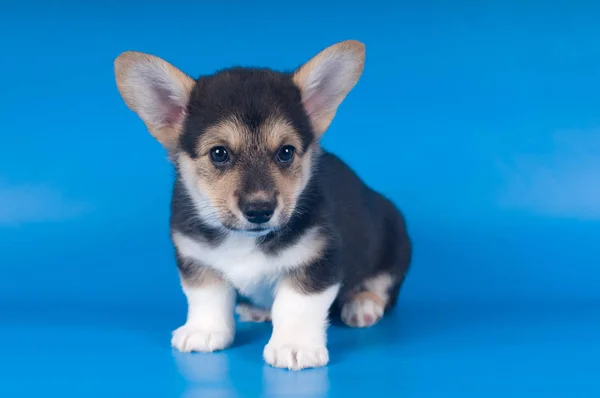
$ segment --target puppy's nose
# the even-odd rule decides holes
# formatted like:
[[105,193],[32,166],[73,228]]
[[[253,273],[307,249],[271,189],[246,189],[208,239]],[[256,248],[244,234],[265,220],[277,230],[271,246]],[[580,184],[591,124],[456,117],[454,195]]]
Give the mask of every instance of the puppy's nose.
[[253,200],[251,201],[244,201],[240,203],[240,208],[242,212],[248,221],[254,224],[260,224],[265,223],[269,221],[273,215],[276,207],[276,200]]

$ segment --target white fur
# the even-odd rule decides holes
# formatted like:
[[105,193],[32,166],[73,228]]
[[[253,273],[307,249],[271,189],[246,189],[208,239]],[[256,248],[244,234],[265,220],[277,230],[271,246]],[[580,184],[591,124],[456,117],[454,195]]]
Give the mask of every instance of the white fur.
[[273,333],[269,342],[265,347],[263,355],[266,362],[272,366],[294,370],[324,366],[329,362],[329,356],[326,344],[326,333],[328,325],[328,311],[339,290],[339,285],[333,286],[320,293],[306,294],[298,291],[294,284],[287,280],[282,280],[278,287],[272,311]]
[[344,304],[341,314],[342,321],[347,325],[353,327],[369,327],[376,323],[382,318],[384,311],[384,307],[379,303],[367,297],[358,297]]
[[[326,335],[328,311],[339,290],[338,284],[319,294],[308,295],[298,292],[288,280],[279,280],[286,271],[308,264],[319,256],[325,243],[317,227],[309,230],[293,245],[274,255],[264,254],[257,245],[257,238],[231,232],[217,247],[192,238],[178,231],[173,231],[173,241],[181,256],[220,271],[232,285],[259,305],[269,309],[273,300],[274,285],[278,284],[272,311],[274,331],[271,339],[264,352],[264,359],[273,366],[294,369],[322,366],[328,363],[328,352],[326,346]],[[173,346],[183,351],[210,351],[224,348],[231,344],[235,330],[233,319],[234,293],[232,288],[223,283],[193,289],[184,287],[184,291],[188,299],[189,311],[187,323],[173,333]]]
[[[194,174],[196,173],[193,161],[186,155],[179,155],[177,161],[184,185],[185,185],[187,193],[191,199],[197,212],[197,217],[206,224],[214,228],[221,229],[226,233],[231,231],[224,229],[218,212],[214,207],[210,198],[204,191],[201,186],[196,185]],[[252,237],[256,237],[265,236],[275,228],[266,228],[261,231],[237,231],[238,234],[245,235]],[[239,220],[244,220],[244,217],[239,209],[230,206],[229,211],[235,214]],[[278,205],[271,220],[276,220],[282,217],[282,207]]]
[[364,289],[379,297],[382,301],[376,301],[365,295],[356,297],[344,304],[341,313],[341,318],[344,323],[352,327],[369,327],[376,323],[382,318],[384,311],[384,305],[389,299],[388,290],[391,286],[393,282],[393,278],[388,273],[383,273],[367,280],[363,283]]
[[211,204],[210,198],[203,192],[194,185],[194,167],[192,161],[186,156],[179,156],[178,161],[179,169],[181,173],[182,179],[186,189],[186,193],[190,196],[197,212],[196,216],[208,225],[217,228],[222,228],[222,224],[216,211]]
[[196,240],[177,231],[173,231],[173,241],[179,252],[185,258],[196,260],[201,264],[211,267],[219,271],[243,294],[250,297],[263,295],[263,297],[258,304],[269,308],[270,303],[265,303],[264,295],[273,297],[269,292],[283,273],[297,267],[305,265],[318,258],[325,243],[318,228],[316,227],[306,231],[297,243],[281,251],[276,255],[270,255],[263,253],[257,245],[257,238],[237,233],[229,233],[219,245],[215,246],[200,240]]
[[393,283],[393,279],[391,275],[387,273],[381,273],[381,274],[366,280],[363,284],[366,290],[374,293],[380,297],[386,304],[389,299],[388,292]]
[[188,302],[188,314],[186,324],[174,331],[172,339],[172,346],[183,352],[197,351],[202,352],[209,352],[226,348],[232,343],[235,332],[235,322],[233,316],[233,310],[235,303],[235,292],[231,286],[223,282],[216,281],[200,287],[182,287]]

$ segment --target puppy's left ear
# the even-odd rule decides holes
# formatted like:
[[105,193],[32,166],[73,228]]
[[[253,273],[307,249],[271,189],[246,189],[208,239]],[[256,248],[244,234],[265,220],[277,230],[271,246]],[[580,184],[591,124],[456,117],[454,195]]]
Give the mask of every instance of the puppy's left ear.
[[314,132],[320,137],[328,128],[340,104],[358,81],[363,71],[365,58],[365,47],[363,43],[352,40],[338,43],[329,47],[322,51],[296,71],[293,76],[294,83],[300,88],[304,107],[310,119]]
[[171,150],[176,148],[185,117],[191,91],[195,83],[193,79],[169,63],[153,55],[130,51],[124,53],[117,57],[114,63],[116,81],[120,94],[129,108],[138,114],[145,124],[152,135],[166,148]]

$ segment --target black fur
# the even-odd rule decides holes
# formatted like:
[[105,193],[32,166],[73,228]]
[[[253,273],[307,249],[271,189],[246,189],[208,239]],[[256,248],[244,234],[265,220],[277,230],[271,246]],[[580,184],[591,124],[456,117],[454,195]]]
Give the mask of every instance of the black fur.
[[196,144],[203,131],[225,119],[235,115],[252,130],[256,130],[266,118],[274,114],[283,116],[292,123],[301,136],[304,150],[313,140],[309,119],[302,107],[300,89],[293,83],[291,74],[275,72],[268,69],[237,68],[223,70],[211,76],[200,77],[192,91],[187,111],[188,115],[180,141],[182,148],[192,156],[196,156]]
[[[411,244],[402,215],[393,203],[364,184],[354,172],[335,155],[322,151],[315,158],[312,178],[300,198],[296,212],[285,227],[264,237],[256,238],[262,251],[275,253],[296,242],[308,228],[318,225],[327,231],[328,245],[322,258],[292,274],[300,288],[307,293],[320,291],[335,283],[342,282],[338,304],[352,291],[360,290],[364,280],[383,272],[389,273],[395,282],[390,291],[389,308],[395,304],[399,290],[411,262]],[[316,138],[311,129],[309,119],[301,103],[300,91],[293,83],[291,74],[280,73],[265,69],[251,69],[236,68],[222,71],[213,76],[199,78],[188,106],[188,114],[180,140],[181,150],[195,157],[197,142],[205,130],[234,114],[251,129],[258,129],[265,119],[274,115],[285,117],[297,130],[305,149],[316,144]],[[206,225],[195,217],[193,205],[178,174],[173,191],[171,227],[184,233],[218,245],[222,236],[220,232]]]

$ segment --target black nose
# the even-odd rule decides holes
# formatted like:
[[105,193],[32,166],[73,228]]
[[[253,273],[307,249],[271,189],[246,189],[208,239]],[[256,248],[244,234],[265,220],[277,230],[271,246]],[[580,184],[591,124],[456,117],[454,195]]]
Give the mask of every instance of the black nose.
[[251,201],[242,201],[240,204],[240,208],[247,220],[252,223],[256,224],[260,224],[268,222],[271,218],[273,216],[276,205],[276,200],[253,200]]

